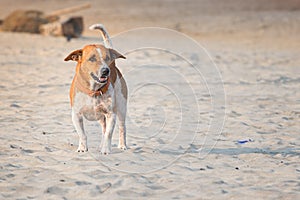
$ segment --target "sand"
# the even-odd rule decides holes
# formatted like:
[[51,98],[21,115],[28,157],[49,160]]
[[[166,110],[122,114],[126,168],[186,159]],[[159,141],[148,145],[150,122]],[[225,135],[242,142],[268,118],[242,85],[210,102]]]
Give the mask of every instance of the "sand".
[[[91,1],[93,8],[75,13],[84,17],[86,29],[82,38],[67,41],[61,37],[49,37],[33,34],[0,32],[1,53],[0,106],[0,199],[212,199],[296,199],[300,197],[300,138],[299,134],[300,122],[299,92],[300,80],[300,6],[298,1],[288,0],[284,4],[278,0],[265,1],[254,0],[246,2],[241,0],[214,1],[131,1]],[[127,60],[118,60],[117,64],[124,75],[129,87],[127,125],[128,133],[127,137],[129,149],[123,152],[117,149],[117,127],[114,134],[112,153],[106,156],[100,154],[101,129],[97,122],[85,122],[88,138],[89,152],[77,153],[78,138],[71,121],[71,111],[68,92],[75,70],[75,63],[62,61],[70,52],[87,44],[100,42],[99,35],[87,29],[90,24],[102,22],[113,37],[114,47],[127,56]],[[34,0],[12,1],[3,0],[0,7],[2,19],[15,9],[38,9],[48,13],[54,10],[87,1],[42,1],[37,4]],[[147,26],[160,28],[139,28]]]

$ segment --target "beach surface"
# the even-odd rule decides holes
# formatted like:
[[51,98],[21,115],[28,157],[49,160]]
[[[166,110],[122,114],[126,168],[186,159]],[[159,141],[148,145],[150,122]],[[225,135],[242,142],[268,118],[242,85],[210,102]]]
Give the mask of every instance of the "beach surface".
[[[82,37],[69,42],[63,37],[55,37],[24,33],[0,32],[0,42],[2,49],[0,56],[0,199],[185,199],[300,199],[300,193],[300,29],[300,3],[296,0],[253,0],[249,1],[237,0],[220,1],[216,0],[160,1],[115,1],[52,0],[48,1],[20,0],[11,1],[2,0],[0,4],[0,19],[4,19],[9,13],[17,9],[34,9],[49,13],[55,10],[90,2],[93,7],[73,14],[62,16],[61,20],[80,15],[84,17],[85,29]],[[71,110],[68,93],[75,71],[76,63],[62,61],[69,53],[86,45],[101,42],[99,33],[87,29],[93,23],[103,23],[113,39],[114,48],[126,56],[126,60],[117,59],[117,65],[125,77],[129,90],[127,124],[127,140],[129,149],[125,151],[118,150],[118,125],[114,131],[112,153],[107,156],[101,155],[99,149],[102,131],[99,123],[85,121],[89,150],[85,153],[77,153],[78,137],[71,120]]]

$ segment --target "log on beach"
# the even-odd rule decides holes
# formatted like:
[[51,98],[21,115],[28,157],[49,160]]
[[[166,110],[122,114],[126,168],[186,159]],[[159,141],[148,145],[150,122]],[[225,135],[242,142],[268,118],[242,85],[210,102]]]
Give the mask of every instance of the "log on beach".
[[80,37],[83,31],[83,17],[70,17],[67,21],[63,22],[60,21],[60,16],[68,14],[79,11],[85,9],[90,8],[91,5],[88,3],[84,4],[54,11],[47,15],[40,11],[36,10],[17,10],[8,15],[3,21],[1,20],[2,24],[1,29],[4,31],[19,32],[40,33],[38,34],[57,36],[65,36],[68,38],[76,37]]
[[52,15],[55,16],[60,16],[72,13],[86,9],[91,7],[91,4],[89,3],[85,4],[84,4],[76,6],[71,7],[58,10],[54,11],[47,15],[52,16]]
[[43,12],[35,10],[16,10],[9,15],[3,20],[2,29],[3,31],[20,32],[39,33],[39,26],[43,24],[49,23],[49,21]]

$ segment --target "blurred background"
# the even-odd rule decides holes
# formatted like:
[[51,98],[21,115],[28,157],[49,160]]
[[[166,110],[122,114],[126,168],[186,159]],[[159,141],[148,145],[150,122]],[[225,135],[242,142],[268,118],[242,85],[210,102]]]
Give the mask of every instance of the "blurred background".
[[100,22],[104,24],[112,35],[134,28],[147,26],[162,27],[173,29],[187,34],[197,39],[208,39],[212,38],[222,40],[234,40],[249,37],[257,39],[261,38],[266,39],[271,36],[279,37],[277,39],[287,39],[288,45],[294,46],[296,42],[292,42],[287,37],[295,39],[299,39],[300,27],[300,0],[239,0],[153,0],[151,1],[145,0],[67,0],[63,1],[55,0],[2,0],[0,8],[0,19],[3,20],[14,11],[19,9],[26,10],[37,10],[42,12],[46,15],[50,15],[59,11],[70,8],[83,5],[89,5],[89,7],[68,13],[60,13],[58,21],[63,22],[74,16],[82,16],[84,24],[83,36],[94,35],[97,33],[88,30],[87,27],[91,24]]

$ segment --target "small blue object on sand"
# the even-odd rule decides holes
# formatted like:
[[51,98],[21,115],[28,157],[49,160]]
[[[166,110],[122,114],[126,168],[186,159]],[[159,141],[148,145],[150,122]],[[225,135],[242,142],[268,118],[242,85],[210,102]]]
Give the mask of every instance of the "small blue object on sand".
[[237,143],[239,144],[243,144],[249,142],[253,142],[253,140],[252,139],[248,139],[246,140],[238,140]]

